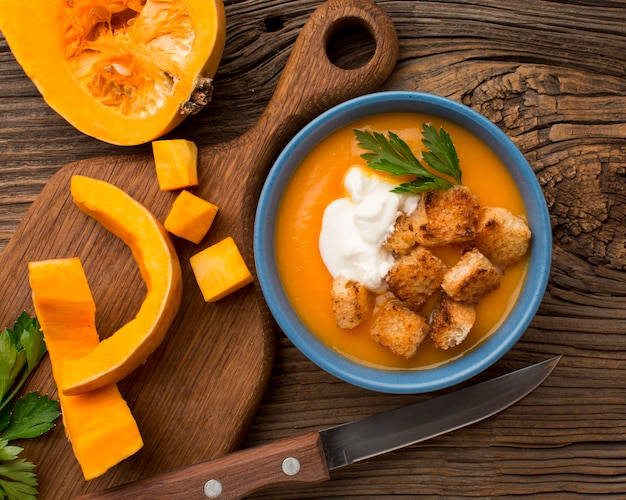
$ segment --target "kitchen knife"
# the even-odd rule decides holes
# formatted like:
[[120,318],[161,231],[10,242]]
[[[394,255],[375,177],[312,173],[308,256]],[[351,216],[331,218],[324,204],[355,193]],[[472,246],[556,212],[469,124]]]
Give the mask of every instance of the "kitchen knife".
[[221,500],[241,498],[263,488],[291,483],[312,484],[330,479],[329,471],[340,467],[447,433],[487,418],[509,407],[529,394],[547,378],[560,360],[558,356],[499,377],[419,402],[351,422],[285,439],[269,444],[235,452],[219,458],[79,498],[84,499],[135,499],[174,498],[197,499],[216,498]]

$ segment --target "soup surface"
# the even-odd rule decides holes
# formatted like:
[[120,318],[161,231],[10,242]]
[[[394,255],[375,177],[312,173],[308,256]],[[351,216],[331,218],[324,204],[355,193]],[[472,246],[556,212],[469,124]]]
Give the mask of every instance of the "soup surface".
[[[310,151],[289,182],[279,209],[275,242],[278,268],[287,295],[302,321],[325,343],[347,357],[367,365],[390,369],[411,369],[430,368],[461,356],[484,340],[498,327],[514,304],[522,287],[528,263],[528,256],[505,271],[499,288],[482,298],[477,306],[477,319],[469,335],[459,346],[446,350],[435,349],[427,339],[422,344],[413,358],[406,360],[393,355],[388,349],[377,344],[370,336],[370,329],[378,310],[365,322],[350,331],[337,327],[331,304],[331,290],[333,279],[323,263],[319,249],[319,238],[324,210],[334,200],[345,197],[344,176],[353,165],[366,166],[365,161],[360,156],[364,152],[357,144],[353,129],[368,129],[386,133],[390,130],[406,141],[418,157],[423,148],[421,141],[422,123],[429,123],[448,131],[456,147],[463,175],[463,183],[476,194],[481,205],[505,207],[515,215],[526,214],[522,198],[511,176],[497,156],[483,143],[472,134],[456,125],[441,119],[412,113],[385,113],[357,121],[333,133]],[[460,255],[460,247],[428,248],[450,266]],[[424,305],[426,316],[433,303]]]

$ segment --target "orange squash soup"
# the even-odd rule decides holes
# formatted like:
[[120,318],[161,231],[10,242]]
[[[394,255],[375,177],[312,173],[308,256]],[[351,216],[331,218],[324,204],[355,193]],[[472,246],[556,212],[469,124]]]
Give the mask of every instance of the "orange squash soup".
[[[434,348],[428,339],[421,344],[415,356],[407,360],[396,356],[371,338],[370,329],[380,308],[376,307],[370,318],[353,329],[342,329],[337,326],[332,308],[331,291],[333,280],[320,255],[319,240],[324,211],[331,202],[347,196],[343,178],[354,164],[367,168],[361,156],[365,151],[358,146],[353,129],[368,129],[384,133],[392,130],[409,145],[416,154],[423,150],[421,130],[424,123],[433,124],[438,130],[441,126],[449,133],[456,147],[463,175],[462,181],[477,197],[481,205],[502,207],[517,215],[526,214],[522,198],[511,176],[497,156],[483,143],[472,134],[456,125],[441,119],[412,113],[386,113],[359,120],[333,133],[312,149],[295,172],[287,187],[278,212],[275,243],[277,264],[285,291],[297,313],[310,330],[329,346],[343,355],[362,364],[387,369],[418,369],[431,368],[459,357],[479,344],[495,331],[514,305],[522,287],[528,264],[528,256],[505,270],[499,287],[482,298],[476,307],[476,321],[467,338],[458,346],[445,350]],[[448,265],[454,264],[461,254],[461,248],[449,245],[428,248]],[[427,316],[437,300],[433,298],[421,311]],[[379,297],[377,305],[385,301]]]

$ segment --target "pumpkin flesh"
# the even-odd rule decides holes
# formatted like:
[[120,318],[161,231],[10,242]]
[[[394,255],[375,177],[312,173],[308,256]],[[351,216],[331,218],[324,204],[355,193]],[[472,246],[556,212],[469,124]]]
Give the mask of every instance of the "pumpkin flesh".
[[71,180],[71,192],[76,205],[129,246],[138,265],[147,290],[145,298],[135,318],[127,323],[83,356],[65,361],[62,391],[67,395],[81,394],[119,381],[145,362],[148,357],[162,342],[178,311],[182,298],[182,278],[179,260],[169,236],[161,224],[150,211],[119,188],[107,182],[75,174]]
[[[30,284],[33,292],[33,300],[37,317],[41,325],[52,366],[53,377],[58,388],[63,385],[63,365],[65,360],[81,356],[91,351],[100,342],[95,326],[95,304],[82,265],[77,258],[33,262],[28,263]],[[90,480],[103,474],[109,469],[141,449],[143,442],[135,420],[115,383],[91,392],[75,396],[67,396],[59,389],[59,399],[65,431],[86,480]]]
[[86,134],[107,142],[122,145],[141,144],[159,137],[178,125],[188,114],[197,112],[210,98],[210,82],[216,71],[224,48],[226,21],[222,0],[53,0],[0,0],[0,28],[18,62],[36,85],[47,103],[76,128]]
[[206,302],[215,302],[253,282],[253,278],[233,238],[228,237],[212,245],[197,253],[190,258],[190,264],[203,297]]
[[182,190],[176,198],[168,215],[164,221],[164,227],[171,233],[194,243],[199,244],[208,232],[212,225],[219,210],[218,206],[195,195],[186,190]]

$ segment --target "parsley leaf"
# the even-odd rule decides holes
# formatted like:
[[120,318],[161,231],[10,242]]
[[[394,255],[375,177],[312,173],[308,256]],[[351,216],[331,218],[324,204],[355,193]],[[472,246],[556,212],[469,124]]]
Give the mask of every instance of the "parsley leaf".
[[434,169],[453,178],[460,185],[462,181],[462,173],[460,167],[460,162],[453,142],[449,134],[445,129],[440,128],[439,134],[433,125],[423,124],[423,144],[428,148],[422,155],[425,162]]
[[24,449],[18,446],[9,445],[10,440],[38,437],[52,428],[56,419],[60,416],[59,403],[35,392],[32,392],[17,400],[11,413],[6,407],[2,412],[2,421],[9,419],[0,437],[0,500],[6,499],[35,500],[38,494],[38,481],[34,472],[35,464],[17,457]]
[[16,458],[23,449],[22,447],[9,445],[7,439],[0,439],[0,458],[3,462],[0,466],[0,499],[8,499],[35,500],[38,493],[37,487],[38,481],[34,472],[35,464]]
[[455,184],[437,173],[444,174],[460,184],[462,175],[456,149],[449,135],[442,127],[438,133],[434,125],[424,124],[422,130],[423,137],[422,142],[427,149],[422,154],[423,160],[431,171],[415,156],[408,144],[392,131],[388,131],[387,136],[378,132],[371,132],[353,129],[359,146],[371,152],[362,154],[361,157],[366,160],[368,167],[376,170],[383,171],[395,176],[404,175],[412,175],[416,178],[410,182],[402,183],[391,191],[401,193],[419,193],[430,190],[448,189]]
[[0,332],[0,411],[14,398],[47,350],[37,317],[31,317],[24,311],[17,319],[12,330],[6,328]]
[[2,407],[6,404],[5,397],[9,392],[26,361],[26,356],[23,350],[19,351],[22,354],[18,356],[18,349],[14,341],[14,337],[9,329],[5,328],[0,334],[0,396],[3,402]]
[[12,404],[15,397],[47,351],[40,325],[36,317],[31,317],[24,311],[17,319],[12,329],[4,328],[0,333],[0,499],[36,500],[38,482],[34,472],[35,464],[17,457],[24,449],[9,444],[10,440],[38,437],[55,426],[54,422],[60,415],[59,403],[35,392],[31,392],[20,398]]
[[39,396],[37,392],[32,392],[17,400],[13,409],[11,419],[9,424],[1,434],[2,438],[9,440],[38,437],[54,427],[54,421],[60,416],[59,405],[58,401],[49,399],[47,396]]

